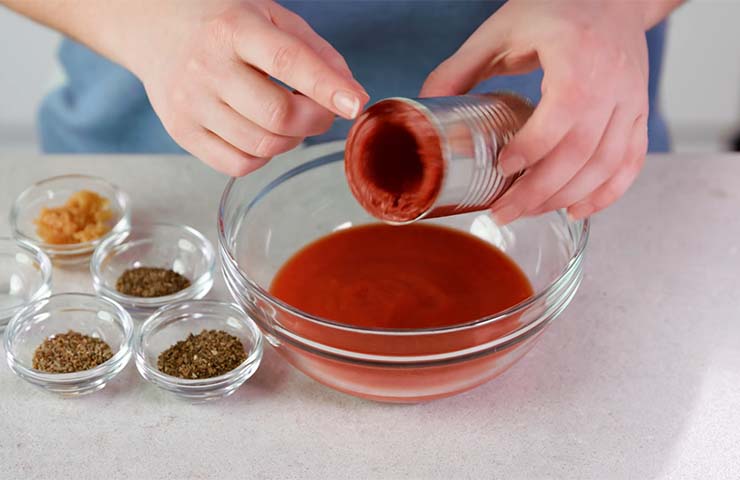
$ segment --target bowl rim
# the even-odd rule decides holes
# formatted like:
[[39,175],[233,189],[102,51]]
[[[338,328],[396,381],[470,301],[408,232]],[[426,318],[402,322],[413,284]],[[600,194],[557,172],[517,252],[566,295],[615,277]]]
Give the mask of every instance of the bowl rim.
[[[135,334],[133,344],[133,354],[135,358],[135,363],[141,374],[146,380],[161,387],[175,387],[183,389],[199,390],[205,387],[215,387],[236,382],[246,373],[253,364],[261,359],[263,354],[263,335],[256,323],[245,311],[234,302],[230,302],[215,300],[190,300],[177,301],[164,306],[155,311],[140,327]],[[177,311],[197,310],[186,314],[190,316],[197,313],[199,307],[209,307],[222,312],[229,311],[244,326],[254,335],[255,339],[248,352],[247,357],[242,363],[230,371],[215,377],[200,379],[185,379],[165,374],[148,362],[143,345],[144,337],[150,334],[158,326],[172,317]]]
[[26,306],[39,300],[47,297],[51,292],[53,270],[50,258],[45,252],[38,247],[26,241],[16,239],[12,237],[1,236],[0,239],[0,247],[4,244],[11,247],[13,246],[30,254],[38,265],[42,280],[41,285],[30,295],[28,300],[22,304],[17,306],[0,309],[0,318],[7,318],[8,322],[4,322],[0,321],[0,330],[5,327],[4,323],[8,323],[11,317],[20,310]]
[[[13,237],[30,243],[55,256],[71,256],[90,252],[105,239],[127,227],[130,223],[131,211],[131,201],[129,195],[118,186],[101,177],[82,174],[66,174],[51,177],[34,182],[19,194],[13,202],[9,216],[9,221]],[[98,238],[84,242],[69,244],[54,244],[45,242],[37,238],[31,237],[23,233],[18,226],[21,210],[19,205],[22,200],[29,196],[36,190],[48,184],[67,179],[75,179],[89,181],[96,184],[102,184],[113,191],[116,201],[120,207],[120,217],[107,233]]]
[[[14,316],[5,332],[4,345],[6,353],[6,360],[11,368],[25,378],[31,379],[36,382],[50,384],[73,384],[103,377],[128,363],[132,350],[132,344],[134,333],[133,321],[130,315],[123,307],[113,300],[103,297],[90,294],[73,292],[55,294],[27,305]],[[106,304],[115,311],[119,320],[118,324],[123,331],[123,337],[119,349],[110,359],[91,369],[69,373],[46,373],[27,367],[17,360],[10,347],[16,336],[15,329],[19,327],[29,314],[33,314],[37,310],[55,299],[64,297],[92,300]]]
[[[502,320],[522,312],[545,296],[549,295],[560,288],[564,279],[569,278],[582,262],[590,233],[590,219],[586,218],[572,222],[562,209],[556,212],[566,223],[569,233],[573,236],[571,226],[579,231],[580,236],[572,254],[560,272],[552,281],[532,295],[503,311],[461,324],[434,328],[412,329],[360,327],[341,323],[310,314],[290,305],[275,297],[245,274],[240,268],[226,238],[224,214],[233,187],[240,178],[231,177],[227,183],[219,203],[217,227],[220,254],[226,268],[230,268],[245,281],[257,296],[297,317],[329,328],[364,334],[399,336],[412,336],[450,333],[475,328]],[[343,149],[324,153],[315,158],[311,158],[312,150],[326,148],[328,144],[319,144],[302,150],[303,155],[311,160],[302,161],[285,171],[261,187],[254,197],[249,200],[245,214],[265,195],[273,188],[293,176],[315,168],[339,161],[343,159]],[[511,335],[528,326],[524,324]],[[342,142],[337,142],[337,146],[342,146]]]
[[[212,283],[216,268],[216,253],[212,244],[201,232],[190,225],[159,222],[152,222],[133,225],[111,235],[98,245],[94,252],[90,262],[90,270],[94,287],[99,294],[110,298],[125,305],[130,305],[141,308],[159,308],[164,305],[180,300],[190,299]],[[207,256],[207,268],[197,279],[193,279],[190,286],[173,294],[157,297],[139,297],[123,294],[114,289],[109,287],[103,279],[100,268],[105,257],[113,249],[126,242],[127,235],[138,231],[150,229],[170,229],[188,233],[197,239],[200,244],[200,251],[206,250]]]

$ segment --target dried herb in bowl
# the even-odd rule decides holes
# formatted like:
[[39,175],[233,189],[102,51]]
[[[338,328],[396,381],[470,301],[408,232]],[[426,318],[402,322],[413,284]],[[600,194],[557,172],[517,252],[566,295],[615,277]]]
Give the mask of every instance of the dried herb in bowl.
[[66,333],[57,334],[47,338],[35,350],[32,362],[32,367],[37,370],[48,373],[72,373],[91,369],[110,359],[113,355],[111,348],[106,342],[100,339],[70,330]]
[[139,297],[159,297],[174,294],[188,287],[192,284],[188,278],[172,270],[162,268],[142,267],[126,270],[118,279],[116,283],[116,288],[118,292],[127,295]]
[[203,330],[197,335],[191,334],[184,340],[178,342],[160,354],[157,363],[158,369],[165,374],[186,379],[201,379],[210,378],[222,375],[236,368],[247,359],[247,354],[241,341],[236,337],[226,332],[219,330]]

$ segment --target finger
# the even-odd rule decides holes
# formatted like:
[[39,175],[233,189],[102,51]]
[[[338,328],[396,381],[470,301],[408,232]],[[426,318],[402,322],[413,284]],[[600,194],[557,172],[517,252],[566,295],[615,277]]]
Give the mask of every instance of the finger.
[[233,62],[228,73],[223,75],[219,85],[214,87],[221,99],[241,115],[271,132],[280,135],[298,137],[303,137],[321,134],[328,130],[333,122],[334,114],[307,97],[291,93],[252,68],[240,62]]
[[[544,72],[542,83],[542,99],[532,115],[501,153],[499,168],[503,174],[510,175],[533,165],[547,156],[580,119],[582,112],[616,97],[614,93],[619,84],[621,76],[601,60],[597,54],[587,54],[581,51],[581,46],[567,39],[562,40],[556,39],[552,43],[537,48],[538,58]],[[598,78],[598,90],[594,88],[591,79]]]
[[503,175],[508,176],[532,166],[542,159],[560,144],[566,135],[573,127],[578,117],[575,106],[568,103],[566,97],[557,94],[558,89],[553,89],[544,95],[532,114],[519,131],[501,151],[498,167]]
[[632,137],[627,150],[625,166],[613,176],[586,198],[568,208],[568,215],[573,219],[579,219],[584,218],[605,208],[613,203],[625,193],[637,177],[644,163],[648,144],[647,125],[647,115],[642,115],[635,124]]
[[239,114],[226,104],[219,102],[215,102],[200,114],[200,122],[206,129],[212,132],[228,143],[240,150],[255,157],[267,159],[295,148],[302,141],[302,137],[290,137],[273,134],[250,121]]
[[455,53],[444,61],[430,73],[424,83],[420,92],[420,97],[447,96],[461,94],[470,90],[486,76],[490,68],[501,58],[505,56],[507,34],[508,30],[505,26],[499,26],[492,16],[488,21],[484,22]]
[[226,142],[215,134],[203,128],[197,128],[179,143],[194,156],[215,169],[230,176],[239,177],[247,174],[264,165],[268,160],[258,158],[243,152]]
[[542,205],[527,214],[534,215],[570,206],[585,198],[609,178],[613,176],[625,158],[627,147],[625,139],[630,138],[635,122],[633,114],[623,107],[617,107],[613,112],[600,143],[592,157],[565,186]]
[[290,33],[304,42],[312,48],[324,61],[346,77],[352,79],[353,77],[350,69],[343,56],[337,51],[333,47],[329,42],[315,32],[303,18],[291,11],[277,4],[270,4],[270,13],[273,21],[280,29]]
[[507,224],[529,211],[543,204],[569,182],[595,152],[611,114],[614,108],[608,107],[592,111],[584,115],[583,119],[546,158],[527,171],[492,207],[494,217],[499,225]]
[[357,82],[347,78],[328,65],[313,49],[294,36],[279,29],[262,17],[251,15],[245,19],[245,27],[238,31],[235,46],[237,54],[245,61],[311,98],[324,107],[347,119],[355,118],[369,98],[366,92]]

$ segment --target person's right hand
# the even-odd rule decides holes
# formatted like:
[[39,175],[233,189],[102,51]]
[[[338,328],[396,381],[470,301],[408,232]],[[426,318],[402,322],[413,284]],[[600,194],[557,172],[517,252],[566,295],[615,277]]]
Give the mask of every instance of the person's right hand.
[[[217,170],[233,176],[242,176],[261,166],[273,156],[294,148],[306,137],[323,133],[331,127],[335,113],[350,120],[359,113],[369,97],[360,84],[356,82],[342,56],[301,18],[274,2],[265,0],[167,1],[165,9],[131,35],[122,63],[134,72],[143,82],[153,107],[170,135],[185,149]],[[279,80],[293,91],[277,84],[270,77]]]

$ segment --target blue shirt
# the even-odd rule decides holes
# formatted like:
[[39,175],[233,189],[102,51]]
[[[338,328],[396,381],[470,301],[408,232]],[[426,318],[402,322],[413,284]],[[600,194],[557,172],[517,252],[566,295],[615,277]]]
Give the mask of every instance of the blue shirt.
[[[503,2],[455,2],[438,1],[286,1],[281,3],[301,16],[345,57],[355,77],[371,95],[371,102],[390,96],[416,97],[427,75],[443,60],[452,54]],[[181,148],[169,137],[153,110],[141,82],[128,71],[70,40],[64,40],[58,55],[66,76],[65,83],[47,96],[40,107],[38,122],[42,147],[45,152],[62,153],[182,153]],[[647,32],[650,63],[649,95],[650,99],[649,135],[651,151],[668,151],[669,138],[657,101],[666,24],[661,24]],[[493,78],[478,85],[473,91],[513,90],[537,102],[540,97],[541,70],[525,75]],[[327,135],[306,139],[308,143],[344,138],[350,123],[339,118]]]

